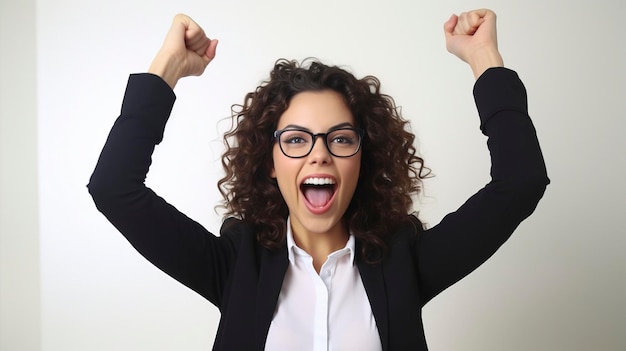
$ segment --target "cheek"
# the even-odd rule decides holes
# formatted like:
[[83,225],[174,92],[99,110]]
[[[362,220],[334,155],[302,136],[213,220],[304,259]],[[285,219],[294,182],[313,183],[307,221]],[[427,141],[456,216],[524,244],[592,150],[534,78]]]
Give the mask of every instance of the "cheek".
[[287,157],[283,155],[278,146],[274,146],[272,154],[272,163],[273,163],[270,174],[271,177],[276,179],[279,185],[279,186],[284,185],[285,186],[294,183],[300,166],[299,159],[292,159]]
[[348,183],[348,189],[353,192],[356,188],[360,175],[361,160],[360,155],[357,158],[356,154],[353,159],[349,159],[349,161],[342,165],[343,172],[345,179]]

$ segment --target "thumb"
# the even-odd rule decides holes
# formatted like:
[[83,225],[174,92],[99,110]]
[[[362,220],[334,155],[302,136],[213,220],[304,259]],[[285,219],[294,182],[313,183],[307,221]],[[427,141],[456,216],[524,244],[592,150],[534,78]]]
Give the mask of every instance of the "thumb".
[[211,39],[209,45],[206,50],[204,56],[205,60],[209,63],[215,58],[217,49],[217,46],[219,42],[217,39]]
[[458,17],[456,14],[452,14],[449,19],[445,22],[443,27],[444,31],[447,49],[450,50],[449,46],[451,39],[452,38],[454,34],[453,33],[454,29],[458,22]]
[[448,20],[444,23],[444,32],[447,34],[452,34],[456,25],[458,21],[458,17],[456,14],[452,14]]

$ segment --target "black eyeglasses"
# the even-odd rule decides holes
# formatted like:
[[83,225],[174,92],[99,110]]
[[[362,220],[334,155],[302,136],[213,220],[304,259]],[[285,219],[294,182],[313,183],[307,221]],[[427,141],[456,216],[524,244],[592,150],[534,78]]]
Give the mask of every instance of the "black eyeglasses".
[[344,127],[329,130],[327,133],[320,133],[314,134],[307,130],[290,128],[274,131],[274,137],[278,142],[281,150],[285,156],[292,158],[301,158],[309,155],[314,146],[318,136],[323,138],[326,147],[330,154],[336,157],[350,157],[356,154],[360,149],[363,136],[363,131],[359,129]]

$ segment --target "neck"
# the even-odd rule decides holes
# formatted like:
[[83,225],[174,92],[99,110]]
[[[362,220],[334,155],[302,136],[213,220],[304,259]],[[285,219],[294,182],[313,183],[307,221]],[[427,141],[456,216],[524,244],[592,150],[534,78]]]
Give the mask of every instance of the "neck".
[[294,240],[297,246],[312,256],[315,270],[319,273],[321,267],[331,253],[344,248],[348,240],[349,236],[344,224],[340,222],[329,231],[321,233],[307,231],[305,228],[296,226],[292,223],[291,227]]

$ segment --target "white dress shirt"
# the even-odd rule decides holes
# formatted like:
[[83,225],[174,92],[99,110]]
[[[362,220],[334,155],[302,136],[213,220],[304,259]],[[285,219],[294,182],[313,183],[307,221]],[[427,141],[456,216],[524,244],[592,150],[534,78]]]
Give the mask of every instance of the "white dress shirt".
[[345,350],[380,351],[382,348],[374,317],[355,261],[355,238],[351,234],[345,247],[330,254],[318,273],[314,269],[312,257],[295,244],[289,220],[287,224],[287,243],[289,259],[289,265],[285,276],[267,338],[265,348],[269,351],[340,351]]

